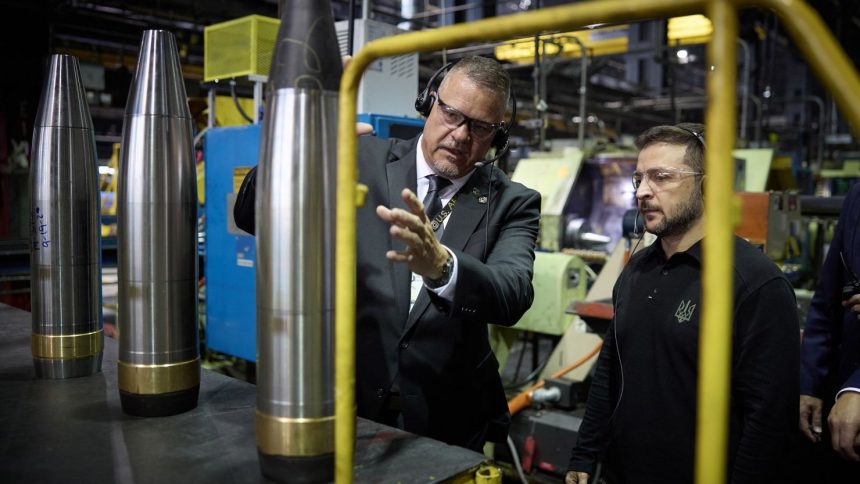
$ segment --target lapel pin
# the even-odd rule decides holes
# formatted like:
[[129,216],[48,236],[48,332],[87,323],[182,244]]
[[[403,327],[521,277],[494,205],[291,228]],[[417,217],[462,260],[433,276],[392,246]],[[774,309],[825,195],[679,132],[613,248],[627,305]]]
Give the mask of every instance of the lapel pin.
[[478,197],[478,201],[480,204],[484,204],[487,203],[487,196],[480,196]]

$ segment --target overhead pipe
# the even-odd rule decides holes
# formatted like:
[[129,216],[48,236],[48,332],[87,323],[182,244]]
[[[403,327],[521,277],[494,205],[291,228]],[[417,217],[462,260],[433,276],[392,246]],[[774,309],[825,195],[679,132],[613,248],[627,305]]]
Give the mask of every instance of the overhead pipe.
[[763,122],[763,110],[762,101],[760,97],[754,95],[750,95],[750,99],[753,103],[756,109],[756,115],[754,125],[754,129],[753,138],[756,147],[760,147],[762,134]]
[[751,57],[749,44],[738,36],[737,42],[741,47],[743,51],[743,57],[744,61],[742,78],[742,97],[741,104],[740,125],[738,138],[743,146],[746,147],[747,141],[747,129],[748,107],[750,92]]
[[767,103],[780,103],[784,104],[801,103],[812,103],[818,107],[818,138],[816,158],[817,167],[821,168],[823,161],[823,155],[825,139],[825,124],[824,119],[826,114],[824,100],[818,96],[800,96],[791,98],[770,98]]
[[570,36],[580,47],[581,70],[579,94],[580,94],[580,103],[579,107],[580,119],[579,129],[578,133],[580,149],[584,154],[585,150],[585,134],[586,116],[587,82],[588,58],[586,46],[577,36]]

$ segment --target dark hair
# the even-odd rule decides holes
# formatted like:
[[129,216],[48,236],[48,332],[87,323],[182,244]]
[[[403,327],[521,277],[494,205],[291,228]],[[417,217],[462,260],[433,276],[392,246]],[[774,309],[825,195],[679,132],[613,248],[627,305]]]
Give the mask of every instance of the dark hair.
[[641,134],[636,140],[637,149],[641,150],[654,143],[662,142],[670,144],[686,146],[684,161],[693,171],[704,173],[704,150],[705,146],[704,137],[704,125],[699,123],[681,123],[675,126],[663,125],[650,128]]
[[482,88],[487,89],[497,94],[502,101],[504,106],[506,106],[510,91],[511,81],[509,74],[496,60],[484,57],[476,56],[469,56],[461,59],[452,67],[440,85],[440,89],[447,81],[452,73],[458,72]]

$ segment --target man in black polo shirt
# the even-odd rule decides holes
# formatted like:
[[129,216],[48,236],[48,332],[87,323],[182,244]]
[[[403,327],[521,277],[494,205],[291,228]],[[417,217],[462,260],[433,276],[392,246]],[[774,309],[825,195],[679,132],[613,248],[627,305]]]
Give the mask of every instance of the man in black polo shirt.
[[[703,126],[697,123],[650,128],[636,140],[640,151],[633,179],[638,205],[646,230],[659,237],[656,242],[633,257],[618,279],[613,292],[615,319],[606,336],[590,392],[587,409],[566,475],[566,483],[586,483],[601,460],[612,483],[680,483],[693,482],[699,329],[701,310],[701,268],[702,262],[704,149]],[[731,483],[760,483],[773,481],[798,413],[799,325],[793,289],[777,267],[752,245],[735,237],[733,340],[728,475]]]

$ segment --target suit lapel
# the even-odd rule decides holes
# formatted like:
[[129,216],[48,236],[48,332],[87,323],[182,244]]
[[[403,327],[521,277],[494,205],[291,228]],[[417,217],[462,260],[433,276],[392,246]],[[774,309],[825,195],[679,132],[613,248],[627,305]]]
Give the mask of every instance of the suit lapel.
[[[416,191],[417,182],[416,157],[416,143],[398,143],[391,149],[390,160],[386,165],[388,192],[388,208],[400,208],[409,210],[402,198],[401,193],[404,187]],[[392,267],[392,286],[395,290],[398,312],[405,315],[409,312],[409,303],[411,274],[408,267],[405,263],[389,263]],[[389,248],[393,250],[402,250],[403,244],[390,236]]]
[[[458,198],[440,242],[452,249],[461,250],[465,248],[466,244],[480,222],[486,214],[487,206],[487,196],[488,178],[485,169],[478,168],[458,193]],[[421,290],[414,306],[409,314],[403,333],[404,336],[424,313],[429,305],[430,301],[426,288]]]
[[456,204],[442,236],[441,243],[453,249],[460,250],[464,249],[468,240],[475,231],[478,224],[487,213],[487,177],[484,169],[478,168],[459,192]]

